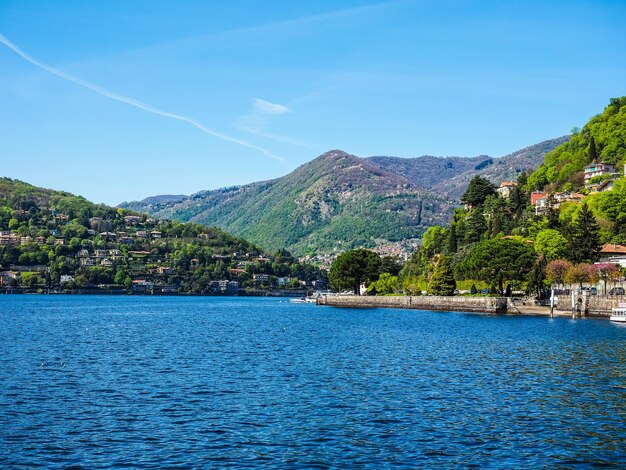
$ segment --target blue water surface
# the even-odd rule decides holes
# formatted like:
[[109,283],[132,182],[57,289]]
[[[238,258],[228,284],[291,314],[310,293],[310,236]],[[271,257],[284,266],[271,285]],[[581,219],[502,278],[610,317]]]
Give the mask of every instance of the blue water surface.
[[340,309],[291,303],[280,299],[6,295],[0,297],[0,466],[4,468],[51,467],[219,468],[224,467],[324,468],[331,467],[468,467],[516,468],[546,466],[583,467],[607,464],[626,465],[626,328],[601,320],[487,315],[384,309]]

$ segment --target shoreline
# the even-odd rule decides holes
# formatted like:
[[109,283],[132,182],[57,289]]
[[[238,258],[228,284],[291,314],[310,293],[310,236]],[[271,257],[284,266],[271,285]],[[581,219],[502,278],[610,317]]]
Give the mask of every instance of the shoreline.
[[226,294],[205,292],[205,293],[145,291],[131,291],[122,289],[116,290],[94,289],[79,289],[71,291],[60,291],[53,289],[13,288],[4,288],[0,290],[0,296],[5,295],[51,295],[55,296],[70,295],[93,295],[116,296],[143,296],[166,297],[194,297],[198,296],[207,297],[265,297],[288,298],[303,297],[307,294],[306,290],[289,291],[285,290],[260,290],[240,291],[240,293],[233,295]]
[[[318,298],[317,305],[322,306],[329,306],[341,308],[396,308],[435,311],[456,311],[478,313],[535,316],[545,316],[550,317],[550,307],[531,305],[517,305],[508,298],[502,297],[473,297],[451,296],[332,296],[324,295]],[[593,318],[608,319],[611,312],[599,311],[591,311],[585,315],[574,317],[575,318]],[[554,308],[552,317],[573,317],[570,310],[561,310]]]

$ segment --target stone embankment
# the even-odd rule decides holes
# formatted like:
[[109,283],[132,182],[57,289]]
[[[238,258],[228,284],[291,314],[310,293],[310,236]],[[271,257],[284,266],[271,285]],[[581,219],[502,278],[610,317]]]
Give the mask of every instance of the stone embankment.
[[[616,307],[621,303],[626,302],[626,296],[596,295],[582,295],[577,293],[574,298],[575,310],[581,309],[582,313],[590,316],[607,317],[611,315],[612,308]],[[561,311],[572,312],[572,299],[570,295],[556,296],[556,302],[555,309]]]
[[318,305],[353,308],[400,308],[426,310],[471,312],[490,313],[507,313],[507,298],[448,296],[336,296],[324,295],[318,298]]

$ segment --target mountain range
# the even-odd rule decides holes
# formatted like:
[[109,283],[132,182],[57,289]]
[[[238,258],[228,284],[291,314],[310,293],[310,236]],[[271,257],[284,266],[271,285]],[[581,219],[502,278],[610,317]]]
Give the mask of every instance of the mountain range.
[[214,225],[269,249],[286,248],[299,256],[338,252],[357,247],[376,247],[419,238],[429,226],[447,224],[471,178],[478,174],[498,183],[507,180],[515,180],[521,171],[534,171],[543,161],[545,154],[568,140],[568,135],[536,144],[500,158],[494,158],[484,155],[469,158],[424,156],[412,158],[381,156],[361,158],[339,150],[329,151],[280,178],[238,186],[198,192],[189,196],[155,196],[139,201],[122,203],[119,207],[150,213],[158,217]]

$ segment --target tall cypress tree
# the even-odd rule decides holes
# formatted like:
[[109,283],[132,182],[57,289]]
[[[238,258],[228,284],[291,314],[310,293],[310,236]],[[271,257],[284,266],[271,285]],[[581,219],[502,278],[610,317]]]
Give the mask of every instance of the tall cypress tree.
[[593,213],[588,207],[586,202],[583,202],[579,212],[571,225],[569,232],[570,244],[572,251],[571,260],[576,263],[589,262],[593,262],[597,260],[601,245],[599,232],[600,228]]
[[447,250],[449,254],[455,254],[458,248],[458,245],[456,233],[456,225],[453,221],[453,223],[451,223],[448,235],[448,243]]
[[453,295],[456,288],[456,283],[451,265],[448,258],[442,254],[438,261],[428,286],[428,294],[448,296]]
[[596,161],[598,157],[597,152],[595,141],[594,137],[592,135],[590,138],[588,157],[590,161]]

